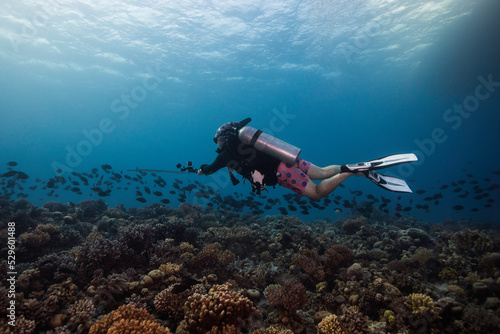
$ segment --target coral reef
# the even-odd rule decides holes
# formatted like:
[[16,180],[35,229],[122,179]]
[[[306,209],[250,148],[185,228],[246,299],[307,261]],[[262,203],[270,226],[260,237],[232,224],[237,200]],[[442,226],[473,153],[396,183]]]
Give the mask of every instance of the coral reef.
[[114,333],[116,334],[130,332],[130,333],[163,334],[171,333],[169,329],[163,326],[157,321],[154,318],[146,309],[139,308],[131,304],[127,304],[121,306],[117,309],[106,315],[101,319],[95,322],[89,330],[89,334],[110,334]]
[[[15,332],[38,333],[121,333],[134,331],[144,333],[229,333],[281,334],[336,333],[463,333],[496,332],[500,324],[500,231],[496,226],[469,222],[433,224],[402,215],[398,217],[383,214],[368,205],[354,208],[351,216],[333,222],[327,219],[305,222],[293,216],[272,215],[263,217],[255,213],[205,207],[183,203],[178,209],[158,204],[142,208],[108,207],[103,200],[87,200],[78,204],[50,202],[38,208],[25,200],[8,201],[0,199],[0,241],[6,245],[8,238],[7,221],[16,222],[16,291],[14,295],[17,315]],[[7,260],[0,261],[0,332],[13,332],[5,317],[9,299],[9,287],[5,284],[9,270]]]
[[230,327],[237,329],[243,325],[240,323],[253,313],[257,311],[250,300],[238,292],[233,290],[230,284],[227,283],[222,285],[214,285],[207,294],[195,293],[188,298],[184,306],[185,317],[184,320],[186,330],[191,333],[197,333],[216,332],[220,330],[222,332],[227,332]]

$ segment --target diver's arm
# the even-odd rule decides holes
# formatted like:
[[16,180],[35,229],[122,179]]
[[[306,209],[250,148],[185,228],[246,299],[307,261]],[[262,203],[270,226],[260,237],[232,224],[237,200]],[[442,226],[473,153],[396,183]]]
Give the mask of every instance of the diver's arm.
[[214,173],[220,169],[226,167],[228,163],[231,159],[229,154],[226,150],[225,152],[221,152],[216,158],[212,164],[208,165],[202,165],[200,166],[198,174],[201,175],[209,175]]

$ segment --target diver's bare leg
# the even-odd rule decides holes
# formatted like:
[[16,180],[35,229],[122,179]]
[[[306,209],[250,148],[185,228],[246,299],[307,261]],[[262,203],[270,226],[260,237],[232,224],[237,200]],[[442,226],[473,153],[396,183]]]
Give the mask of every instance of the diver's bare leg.
[[316,185],[313,181],[309,180],[304,191],[302,195],[314,200],[319,200],[325,197],[333,191],[338,186],[349,177],[356,174],[350,173],[339,173],[335,175],[322,181]]
[[340,173],[340,165],[332,165],[324,167],[319,167],[313,164],[311,164],[307,174],[308,175],[310,179],[317,180],[322,179],[326,179],[336,175]]

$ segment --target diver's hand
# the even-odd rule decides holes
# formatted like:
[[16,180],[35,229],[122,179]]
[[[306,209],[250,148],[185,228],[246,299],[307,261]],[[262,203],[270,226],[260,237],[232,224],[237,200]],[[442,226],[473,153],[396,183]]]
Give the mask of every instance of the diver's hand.
[[205,165],[207,164],[202,164],[204,165],[201,165],[199,169],[196,170],[197,175],[204,175],[203,171],[203,167],[207,166]]

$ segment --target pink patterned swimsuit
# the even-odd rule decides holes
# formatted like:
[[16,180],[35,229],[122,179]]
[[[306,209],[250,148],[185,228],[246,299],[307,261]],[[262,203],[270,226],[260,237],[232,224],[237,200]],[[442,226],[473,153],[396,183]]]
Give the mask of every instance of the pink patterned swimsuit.
[[299,157],[294,165],[290,165],[282,161],[278,167],[277,172],[277,178],[280,185],[290,189],[297,193],[302,194],[306,187],[309,180],[307,173],[311,166],[311,163],[300,158]]

